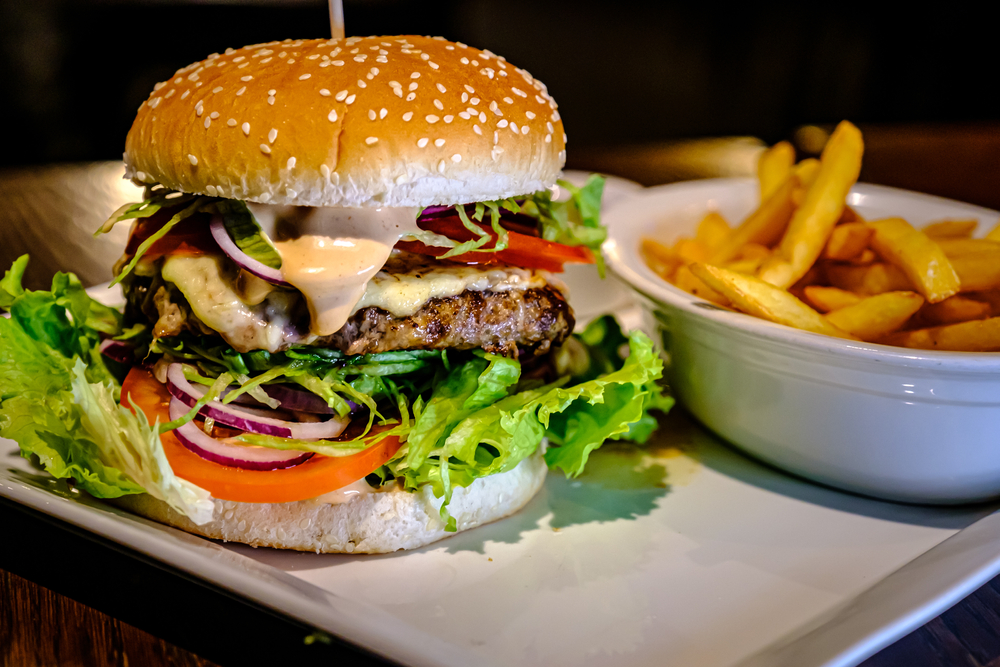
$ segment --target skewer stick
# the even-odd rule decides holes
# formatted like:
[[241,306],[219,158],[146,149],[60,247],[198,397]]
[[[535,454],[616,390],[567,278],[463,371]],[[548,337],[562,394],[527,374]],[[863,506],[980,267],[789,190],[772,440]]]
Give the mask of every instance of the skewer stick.
[[329,10],[332,38],[337,39],[345,37],[345,31],[344,16],[342,0],[329,0]]

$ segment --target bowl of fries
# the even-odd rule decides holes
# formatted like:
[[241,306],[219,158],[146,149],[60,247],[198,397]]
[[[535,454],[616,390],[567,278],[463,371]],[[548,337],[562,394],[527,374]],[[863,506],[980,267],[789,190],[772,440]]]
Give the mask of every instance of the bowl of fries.
[[976,206],[892,188],[856,183],[863,149],[861,134],[852,124],[840,124],[819,159],[795,163],[790,145],[780,144],[762,154],[757,179],[715,179],[658,186],[612,210],[607,217],[610,238],[604,249],[612,271],[634,289],[644,307],[645,325],[662,342],[670,385],[678,400],[707,427],[751,455],[796,474],[841,489],[895,501],[942,504],[974,502],[1000,497],[1000,238],[999,213]]

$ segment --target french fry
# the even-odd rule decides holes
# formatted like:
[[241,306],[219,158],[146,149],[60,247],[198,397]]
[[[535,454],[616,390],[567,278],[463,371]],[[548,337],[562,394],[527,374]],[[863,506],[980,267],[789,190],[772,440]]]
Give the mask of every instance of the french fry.
[[826,243],[833,228],[841,217],[848,192],[857,180],[860,170],[863,145],[860,131],[847,121],[842,121],[830,137],[822,155],[819,171],[802,204],[793,215],[779,247],[780,257],[776,256],[764,264],[758,274],[759,278],[778,287],[787,288],[801,278],[817,259]]
[[1000,222],[999,222],[983,237],[988,240],[1000,241]]
[[678,268],[675,274],[674,281],[675,286],[693,295],[719,305],[725,306],[729,306],[729,300],[724,296],[709,286],[693,273],[689,265],[685,265]]
[[986,239],[958,238],[936,238],[935,241],[949,258],[964,254],[984,252],[991,253],[1000,253],[1000,242]]
[[705,264],[695,263],[688,267],[693,274],[714,290],[726,297],[735,307],[744,312],[770,321],[817,333],[844,338],[853,338],[827,321],[823,316],[789,293],[751,276],[747,276],[718,267]]
[[640,247],[640,252],[649,267],[656,273],[670,282],[676,269],[683,264],[683,260],[666,244],[651,238],[643,238]]
[[707,249],[711,251],[718,247],[731,234],[732,230],[729,224],[721,214],[713,211],[708,213],[701,221],[698,226],[696,232],[695,239]]
[[931,303],[936,303],[958,292],[960,288],[959,277],[943,250],[932,240],[901,218],[889,218],[866,223],[875,231],[870,244],[881,257],[902,269],[916,289]]
[[837,260],[851,260],[859,256],[867,247],[870,239],[874,232],[870,227],[860,222],[852,222],[837,225],[832,231],[822,254],[823,258]]
[[935,304],[926,304],[919,312],[919,319],[928,326],[935,326],[988,318],[993,314],[993,308],[989,302],[977,300],[963,295],[956,295]]
[[802,187],[807,190],[813,183],[819,171],[820,165],[820,160],[813,158],[808,158],[796,164],[793,169],[793,173],[797,176]]
[[754,275],[764,260],[763,256],[755,258],[748,258],[735,260],[726,264],[723,268],[746,275]]
[[936,327],[894,333],[879,341],[887,344],[919,349],[983,352],[1000,351],[1000,316],[987,319],[970,321]]
[[855,265],[868,265],[873,263],[878,260],[878,257],[874,251],[869,248],[865,248],[856,256],[845,261]]
[[959,278],[962,292],[969,292],[994,289],[1000,287],[1000,252],[978,252],[956,255],[950,258],[950,262]]
[[926,235],[936,240],[940,239],[957,238],[969,238],[978,226],[978,220],[944,220],[927,225],[921,228]]
[[792,173],[795,156],[795,151],[792,145],[785,140],[776,144],[762,153],[757,163],[757,173],[760,186],[760,202],[765,202],[788,178]]
[[833,287],[814,285],[804,287],[804,295],[808,303],[821,313],[827,313],[856,304],[864,298],[852,292]]
[[844,210],[838,223],[839,224],[858,223],[858,222],[862,223],[866,221],[851,207],[845,205]]
[[747,243],[741,247],[737,255],[738,259],[763,259],[771,255],[771,251],[767,246],[757,243]]
[[710,256],[709,250],[701,243],[695,239],[683,238],[675,243],[673,250],[685,263],[700,262],[707,261]]
[[874,340],[896,331],[906,323],[923,305],[924,297],[912,291],[896,291],[868,297],[852,305],[835,310],[826,315],[827,320],[841,330],[867,341]]
[[825,263],[825,274],[828,280],[833,286],[862,295],[867,296],[893,291],[906,291],[915,289],[904,272],[896,266],[882,262],[877,262],[867,265],[857,265],[837,263]]
[[793,214],[794,210],[792,195],[798,181],[794,176],[784,182],[758,209],[742,222],[712,254],[709,261],[714,264],[722,264],[736,257],[742,247],[750,242],[767,246],[772,244],[780,238]]

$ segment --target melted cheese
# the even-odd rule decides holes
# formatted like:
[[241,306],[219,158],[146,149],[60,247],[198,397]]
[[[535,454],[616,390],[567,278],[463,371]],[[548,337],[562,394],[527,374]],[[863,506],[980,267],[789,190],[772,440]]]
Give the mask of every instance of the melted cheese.
[[365,293],[368,282],[384,265],[398,239],[419,232],[416,222],[419,208],[386,208],[377,209],[355,208],[316,208],[296,222],[298,237],[274,244],[282,258],[282,278],[301,291],[308,304],[311,316],[310,333],[319,336],[332,335],[344,325]]

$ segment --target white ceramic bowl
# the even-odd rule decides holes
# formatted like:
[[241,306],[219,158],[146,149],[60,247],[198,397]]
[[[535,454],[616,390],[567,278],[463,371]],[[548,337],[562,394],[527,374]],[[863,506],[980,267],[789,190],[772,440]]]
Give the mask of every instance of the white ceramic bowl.
[[[919,503],[964,503],[1000,497],[1000,353],[929,352],[846,341],[805,332],[716,307],[667,284],[646,266],[639,253],[640,238],[651,235],[667,239],[692,234],[699,219],[713,208],[735,224],[757,205],[757,184],[752,179],[715,179],[656,187],[612,210],[606,218],[610,234],[605,250],[612,270],[642,296],[647,326],[662,342],[667,360],[667,376],[674,394],[704,425],[746,452],[793,473],[839,488],[886,499]],[[898,214],[917,226],[945,218],[979,219],[981,232],[998,222],[998,212],[945,199],[863,183],[852,190],[847,202],[868,220]]]

